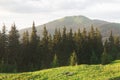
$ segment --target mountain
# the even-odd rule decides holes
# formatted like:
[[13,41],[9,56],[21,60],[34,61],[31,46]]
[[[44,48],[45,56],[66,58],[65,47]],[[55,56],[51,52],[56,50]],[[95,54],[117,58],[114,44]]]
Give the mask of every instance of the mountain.
[[0,73],[0,80],[120,80],[120,60],[117,60],[111,63],[112,64],[102,65],[85,65],[81,64],[83,65],[73,66],[61,67],[49,69],[38,71],[31,72],[15,73]]
[[[62,29],[65,25],[68,31],[71,27],[73,30],[74,31],[76,31],[79,27],[82,31],[83,28],[87,28],[85,29],[89,30],[92,24],[93,26],[98,28],[101,32],[103,36],[104,37],[108,37],[111,30],[112,30],[114,35],[120,35],[120,23],[113,23],[101,20],[93,19],[87,18],[89,17],[81,16],[69,16],[56,20],[52,21],[45,24],[47,29],[50,34],[53,34],[55,29],[55,28]],[[44,24],[42,25],[40,25],[36,26],[37,32],[37,34],[41,36],[43,31]],[[31,28],[28,28],[20,30],[20,34],[22,34],[24,31],[29,30],[27,31],[31,32]]]

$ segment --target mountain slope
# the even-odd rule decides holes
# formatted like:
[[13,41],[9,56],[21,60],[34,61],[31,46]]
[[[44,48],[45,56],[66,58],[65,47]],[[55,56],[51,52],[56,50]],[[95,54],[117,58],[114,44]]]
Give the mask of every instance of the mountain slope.
[[[90,28],[92,24],[93,26],[99,28],[103,36],[109,36],[109,32],[112,30],[115,35],[116,35],[120,34],[120,24],[118,23],[111,23],[106,21],[98,20],[93,20],[88,18],[84,16],[67,16],[69,17],[65,17],[57,20],[52,21],[48,23],[46,23],[46,26],[49,33],[53,34],[55,29],[55,28],[62,29],[65,25],[68,30],[71,28],[74,30],[72,31],[76,31],[78,28],[83,29],[85,27],[88,31]],[[37,30],[37,34],[39,35],[42,35],[42,33],[44,25],[38,25],[37,27],[36,25]],[[27,31],[31,32],[31,28],[27,28],[27,29],[20,30],[20,34],[22,34],[24,31],[29,30]]]
[[0,73],[0,80],[120,80],[120,60],[117,60],[111,63],[112,64],[104,65],[85,65],[73,66],[63,67],[50,69],[38,71],[32,72],[23,73],[11,74],[4,74]]

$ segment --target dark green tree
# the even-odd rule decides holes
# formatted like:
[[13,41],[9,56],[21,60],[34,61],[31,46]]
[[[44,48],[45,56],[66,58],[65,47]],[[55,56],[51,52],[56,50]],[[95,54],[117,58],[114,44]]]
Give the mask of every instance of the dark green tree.
[[91,57],[91,61],[90,59],[91,64],[97,64],[98,63],[98,59],[97,54],[96,55],[93,51]]
[[68,65],[68,59],[69,57],[67,47],[68,47],[67,44],[67,38],[66,27],[64,27],[62,33],[61,40],[59,48],[58,58],[59,60],[60,66],[62,66],[65,65],[63,66]]
[[59,52],[59,48],[58,48],[60,44],[61,36],[61,31],[60,34],[56,28],[53,36],[53,47],[54,53],[58,53]]
[[75,50],[75,51],[77,55],[78,60],[78,64],[80,64],[82,60],[81,59],[82,55],[81,57],[82,49],[82,39],[83,41],[82,36],[80,29],[79,28],[77,33],[75,33],[74,38]]
[[15,24],[13,24],[10,31],[8,36],[9,42],[8,46],[9,48],[9,57],[8,62],[11,64],[16,64],[17,60],[17,56],[18,57],[17,55],[19,54],[19,49],[20,45],[19,40],[19,34],[17,29],[16,28]]
[[108,53],[112,56],[114,57],[112,57],[114,61],[116,58],[116,54],[114,54],[118,51],[117,50],[115,47],[115,43],[114,45],[115,42],[114,37],[112,33],[112,30],[109,37],[108,48]]
[[30,38],[30,53],[29,58],[30,56],[30,62],[29,60],[30,63],[28,64],[32,67],[30,68],[34,70],[38,68],[37,63],[38,58],[39,60],[37,53],[37,48],[39,41],[39,37],[37,35],[37,31],[35,25],[35,23],[33,22],[31,35]]
[[75,42],[74,42],[72,29],[70,29],[70,30],[67,34],[66,49],[66,56],[67,54],[66,59],[70,60],[69,59],[70,57],[72,52],[74,51],[75,47]]
[[[95,35],[96,44],[94,48],[96,54],[98,59],[98,63],[101,63],[101,56],[104,50],[102,38],[102,36],[99,30],[96,28],[96,37]],[[97,47],[97,48],[96,49],[96,47]]]
[[46,68],[50,67],[51,59],[50,61],[50,56],[51,52],[49,50],[49,42],[50,38],[48,32],[46,28],[46,25],[44,25],[43,36],[42,41],[41,39],[42,51],[42,68]]
[[1,49],[0,47],[1,51],[0,49],[1,56],[0,60],[1,58],[0,62],[1,60],[7,63],[7,58],[8,60],[7,55],[7,51],[8,41],[8,37],[6,33],[6,27],[7,26],[3,25],[2,31],[0,35]]
[[75,48],[75,46],[74,42],[72,29],[71,28],[69,32],[68,33],[67,38],[68,48],[69,46],[68,51],[70,53],[72,53]]
[[79,50],[81,50],[79,54],[79,58],[82,60],[79,60],[79,64],[90,64],[91,51],[90,47],[91,49],[89,42],[88,43],[89,40],[86,29],[84,28],[82,32],[81,43],[81,49]]
[[110,54],[109,56],[109,52],[108,54],[105,47],[104,46],[104,51],[101,58],[101,63],[104,65],[110,63],[112,60],[112,56]]
[[2,50],[3,46],[2,48],[2,34],[0,30],[0,64],[2,61],[3,55]]
[[13,24],[10,31],[9,30],[8,41],[8,64],[13,65],[15,72],[17,69],[17,65],[19,64],[17,64],[19,61],[19,56],[18,56],[20,52],[20,48],[19,35],[18,30],[16,28],[15,24]]
[[[29,71],[30,64],[29,66],[30,61],[30,57],[27,56],[30,56],[30,43],[28,30],[27,32],[26,30],[23,34],[21,46],[22,52],[21,50],[20,58],[21,56],[20,60],[21,59],[19,62],[19,69],[20,67],[19,71]],[[21,68],[21,66],[22,66],[22,67]]]
[[120,37],[118,36],[117,35],[114,42],[116,51],[115,55],[116,54],[115,56],[117,57],[114,59],[120,59]]

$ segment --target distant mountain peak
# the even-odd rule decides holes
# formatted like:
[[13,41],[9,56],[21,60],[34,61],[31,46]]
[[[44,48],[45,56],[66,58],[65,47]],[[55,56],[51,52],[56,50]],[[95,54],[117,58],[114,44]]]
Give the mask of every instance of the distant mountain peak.
[[91,20],[89,18],[81,15],[77,16],[67,16],[63,18],[66,19],[80,19],[87,20]]
[[[59,19],[46,23],[46,25],[47,29],[50,34],[54,34],[55,27],[56,28],[63,30],[61,29],[65,26],[67,29],[68,31],[71,27],[73,30],[74,31],[75,31],[79,28],[81,28],[81,31],[83,28],[87,28],[85,29],[89,30],[92,24],[93,26],[99,28],[100,32],[101,30],[102,35],[106,37],[107,36],[109,36],[109,30],[112,30],[115,35],[117,34],[118,36],[120,33],[120,24],[118,23],[113,23],[102,20],[95,19],[91,19],[87,17],[80,15],[78,16],[67,16],[63,18]],[[41,25],[38,25],[37,28],[37,33],[38,35],[42,35],[43,27],[45,26]],[[31,30],[31,28],[26,28],[28,29],[24,29],[20,31],[20,35],[21,34],[25,31],[28,30],[30,34]]]
[[[79,15],[81,16],[67,16],[63,18],[53,21],[52,22],[55,23],[61,23],[61,25],[70,25],[68,26],[72,25],[71,26],[78,24],[76,25],[85,24],[85,27],[87,23],[88,24],[92,22],[92,20],[87,17],[83,16]],[[51,23],[51,22],[50,22],[50,23]]]

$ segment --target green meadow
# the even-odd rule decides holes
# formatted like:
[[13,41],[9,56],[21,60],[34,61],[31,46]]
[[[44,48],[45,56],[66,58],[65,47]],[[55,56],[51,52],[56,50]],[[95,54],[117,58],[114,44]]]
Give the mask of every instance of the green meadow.
[[32,72],[15,73],[0,73],[0,80],[120,80],[120,60],[115,60],[117,61],[114,61],[111,63],[107,65],[83,65],[85,64],[76,66],[61,67],[49,69],[43,70]]

